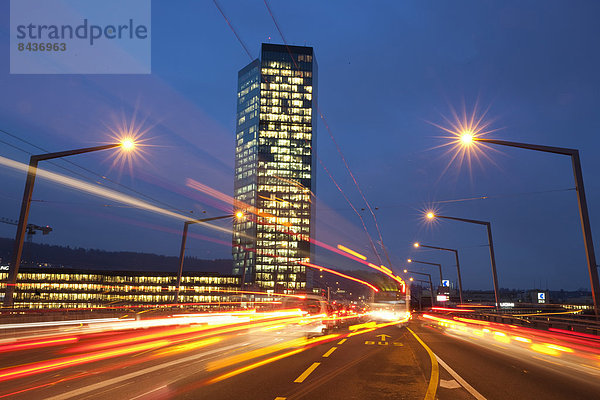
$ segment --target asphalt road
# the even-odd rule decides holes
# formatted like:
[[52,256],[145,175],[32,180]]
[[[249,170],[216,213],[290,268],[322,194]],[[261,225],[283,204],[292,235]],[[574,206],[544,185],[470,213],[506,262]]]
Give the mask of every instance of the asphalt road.
[[[413,320],[407,327],[389,326],[374,330],[341,331],[305,347],[276,347],[299,338],[288,333],[268,331],[258,333],[246,331],[217,336],[218,340],[196,343],[196,347],[182,349],[180,345],[142,349],[133,353],[1,382],[0,398],[23,399],[170,399],[320,399],[490,399],[600,399],[600,375],[577,373],[549,359],[513,353],[499,345],[494,346],[450,335],[436,325]],[[8,366],[28,364],[64,354],[70,348],[66,345],[52,350],[35,350],[0,355],[0,377]]]

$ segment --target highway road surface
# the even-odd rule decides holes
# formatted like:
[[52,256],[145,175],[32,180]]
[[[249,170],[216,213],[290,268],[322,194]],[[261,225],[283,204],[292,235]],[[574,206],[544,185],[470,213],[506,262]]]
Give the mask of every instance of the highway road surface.
[[29,330],[27,339],[0,341],[0,398],[21,399],[274,399],[500,399],[600,399],[600,343],[592,338],[573,338],[569,347],[548,336],[535,337],[536,332],[526,332],[519,336],[508,327],[504,332],[501,326],[453,325],[446,320],[417,317],[405,324],[387,323],[362,320],[354,325],[319,336],[307,338],[302,329],[287,316],[278,316],[267,320],[222,321],[216,324],[172,323],[172,318],[163,324],[139,329],[113,323],[105,327],[82,326],[62,327],[54,332]]

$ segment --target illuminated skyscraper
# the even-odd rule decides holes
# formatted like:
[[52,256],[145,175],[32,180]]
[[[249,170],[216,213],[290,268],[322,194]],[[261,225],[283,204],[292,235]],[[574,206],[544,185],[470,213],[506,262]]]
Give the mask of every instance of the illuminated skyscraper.
[[310,281],[310,272],[297,262],[311,259],[312,249],[309,238],[314,237],[314,191],[316,187],[315,168],[316,123],[313,119],[316,113],[317,64],[311,47],[262,44],[261,56],[238,72],[238,89],[234,192],[236,209],[246,210],[244,219],[234,220],[233,251],[234,274],[241,275],[245,272],[244,282],[254,283],[261,289],[278,292],[304,291]]

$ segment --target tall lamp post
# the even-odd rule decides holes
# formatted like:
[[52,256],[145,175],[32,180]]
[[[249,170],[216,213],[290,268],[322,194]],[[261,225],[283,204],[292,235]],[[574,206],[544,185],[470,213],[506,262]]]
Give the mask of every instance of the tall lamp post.
[[436,266],[439,268],[440,280],[440,285],[442,285],[443,276],[442,275],[442,265],[438,263],[434,263],[422,261],[420,261],[412,259],[407,259],[407,262],[410,263],[416,263],[434,266]]
[[183,268],[185,253],[185,249],[187,238],[188,229],[189,225],[223,219],[235,217],[240,218],[243,216],[243,212],[239,211],[235,214],[231,214],[220,216],[193,220],[185,221],[182,233],[182,238],[180,251],[179,258],[179,263],[178,275],[175,293],[174,298],[174,303],[178,303],[182,277],[183,272]]
[[426,245],[417,242],[412,245],[416,248],[420,248],[420,247],[433,249],[453,252],[455,256],[457,270],[457,274],[459,287],[459,294],[461,305],[463,302],[463,295],[462,282],[460,268],[459,257],[457,249],[452,249],[434,246]]
[[594,305],[594,308],[597,318],[600,314],[600,283],[597,264],[592,237],[591,227],[588,210],[580,161],[579,150],[575,149],[556,147],[538,145],[507,141],[484,138],[478,137],[471,132],[463,132],[460,138],[461,142],[468,146],[475,142],[479,142],[531,150],[562,155],[566,155],[571,157],[578,202],[579,211],[585,247],[588,268]]
[[[409,273],[427,276],[428,278],[428,282],[430,287],[431,295],[431,306],[435,305],[434,304],[434,295],[431,274],[423,273],[422,272],[410,271],[406,269],[404,269],[404,273]],[[408,280],[413,281],[415,280],[412,277]],[[416,280],[418,281],[427,283],[427,281]]]
[[427,212],[426,217],[430,220],[437,218],[451,220],[456,221],[481,225],[485,226],[487,230],[488,241],[490,256],[492,272],[493,283],[495,299],[495,303],[496,309],[499,309],[498,282],[496,268],[496,264],[491,227],[491,223],[488,221],[484,221],[469,219],[454,217],[444,216],[438,215],[432,212]]
[[110,144],[73,150],[35,155],[31,155],[22,202],[13,249],[11,264],[6,285],[3,307],[12,308],[14,304],[14,295],[22,254],[24,241],[30,208],[32,195],[37,172],[38,162],[46,160],[66,157],[81,154],[121,147],[125,151],[131,150],[135,147],[135,143],[131,139],[126,139],[118,143]]

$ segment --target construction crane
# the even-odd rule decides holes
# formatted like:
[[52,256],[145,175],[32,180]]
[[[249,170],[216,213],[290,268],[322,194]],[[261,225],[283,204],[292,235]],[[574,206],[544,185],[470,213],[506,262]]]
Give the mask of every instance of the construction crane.
[[[44,236],[48,234],[54,229],[48,226],[40,226],[33,224],[29,224],[26,226],[27,236],[27,241],[30,242],[32,241],[32,236],[36,234],[40,230]],[[3,217],[0,217],[0,222],[11,225],[18,226],[18,221]]]

